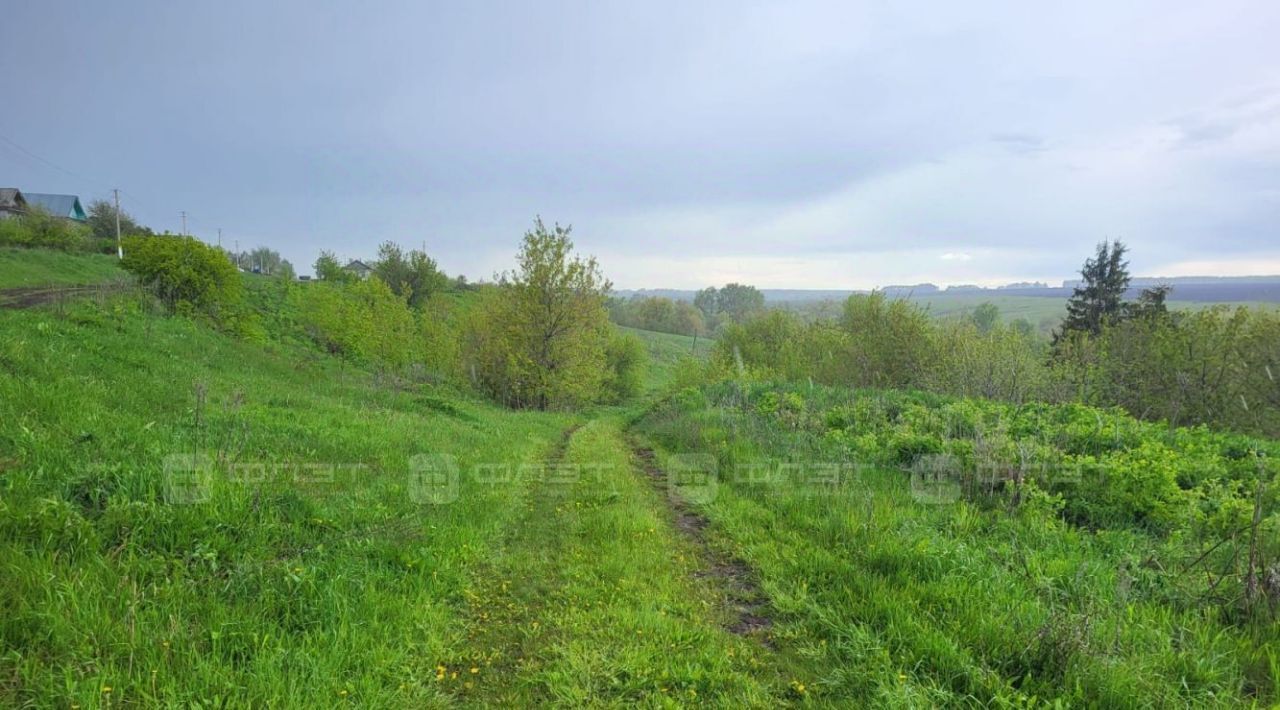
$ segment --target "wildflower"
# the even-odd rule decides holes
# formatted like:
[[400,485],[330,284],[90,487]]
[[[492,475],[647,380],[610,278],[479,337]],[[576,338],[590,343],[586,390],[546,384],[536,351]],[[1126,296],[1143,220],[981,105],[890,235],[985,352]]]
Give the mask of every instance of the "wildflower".
[[900,682],[904,682],[907,680],[907,676],[905,675],[906,674],[900,673],[898,677],[898,678]]
[[100,691],[104,694],[110,694],[113,690],[112,686],[107,685],[103,685]]
[[475,667],[474,666],[470,668],[470,673],[473,674],[478,674],[480,669],[477,667]]
[[341,689],[338,691],[338,695],[344,697],[348,695],[348,690],[346,689]]

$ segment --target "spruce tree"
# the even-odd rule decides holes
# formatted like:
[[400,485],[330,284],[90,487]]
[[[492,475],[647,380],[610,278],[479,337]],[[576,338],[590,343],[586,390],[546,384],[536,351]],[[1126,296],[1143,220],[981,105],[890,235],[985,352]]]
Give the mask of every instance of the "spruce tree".
[[1105,325],[1123,316],[1125,309],[1123,298],[1130,282],[1128,263],[1124,258],[1127,248],[1120,240],[1110,243],[1106,241],[1099,244],[1094,257],[1086,261],[1081,271],[1083,282],[1077,286],[1067,304],[1067,315],[1054,337],[1055,344],[1071,332],[1082,332],[1092,336],[1100,333]]

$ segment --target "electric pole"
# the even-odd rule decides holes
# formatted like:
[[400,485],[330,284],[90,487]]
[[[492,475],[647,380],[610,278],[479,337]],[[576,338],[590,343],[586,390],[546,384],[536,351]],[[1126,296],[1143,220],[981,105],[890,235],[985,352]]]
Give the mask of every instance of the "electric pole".
[[123,256],[121,239],[120,222],[119,189],[113,189],[115,208],[115,226],[117,245],[118,259],[122,260]]
[[220,228],[219,227],[217,231],[218,235],[218,246],[221,250],[222,244],[222,229]]
[[182,227],[182,232],[183,236],[187,236],[187,215],[185,211],[181,211]]

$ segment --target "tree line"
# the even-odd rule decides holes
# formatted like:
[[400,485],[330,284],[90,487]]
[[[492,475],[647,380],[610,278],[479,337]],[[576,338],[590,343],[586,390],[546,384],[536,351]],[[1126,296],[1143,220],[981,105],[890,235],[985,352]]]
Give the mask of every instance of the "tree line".
[[[569,227],[547,226],[539,218],[524,236],[514,269],[501,275],[496,283],[470,287],[462,279],[450,279],[426,253],[384,242],[369,278],[360,278],[342,268],[333,254],[323,251],[316,263],[317,282],[303,284],[278,272],[278,278],[245,281],[225,253],[194,238],[170,235],[128,237],[123,264],[169,311],[206,319],[218,326],[250,338],[302,337],[330,354],[371,366],[388,377],[442,381],[473,388],[514,408],[561,409],[597,402],[618,402],[637,393],[645,352],[637,337],[621,333],[609,320],[607,304],[611,286],[594,258],[576,255]],[[472,292],[467,298],[458,298],[460,290]]]
[[879,293],[850,295],[837,317],[808,321],[782,310],[764,311],[720,329],[713,357],[717,367],[771,376],[853,386],[918,389],[1016,402],[1075,402],[1123,408],[1136,416],[1181,425],[1201,424],[1269,435],[1280,434],[1280,313],[1260,308],[1216,306],[1192,312],[1170,311],[1166,305],[1168,287],[1147,288],[1134,302],[1123,299],[1130,280],[1123,242],[1103,243],[1082,268],[1082,281],[1069,300],[1067,315],[1049,341],[1036,337],[1026,323],[1001,324],[994,308],[980,309],[967,319],[940,322],[912,303]]

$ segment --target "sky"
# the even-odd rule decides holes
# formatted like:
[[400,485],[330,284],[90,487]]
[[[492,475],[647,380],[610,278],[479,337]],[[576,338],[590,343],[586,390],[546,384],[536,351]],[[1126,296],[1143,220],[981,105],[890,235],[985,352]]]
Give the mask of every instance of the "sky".
[[572,225],[578,250],[595,255],[618,288],[693,288],[736,281],[772,288],[861,288],[919,282],[984,284],[1071,278],[1099,240],[1124,239],[1135,275],[1280,274],[1280,4],[1272,1],[1007,3],[867,2],[376,2],[42,2],[6,5],[0,43],[0,186],[102,199],[119,186],[124,209],[153,228],[180,231],[183,210],[192,235],[230,247],[270,246],[306,273],[322,248],[345,258],[370,258],[385,239],[427,250],[447,272],[481,280],[510,267],[521,236],[536,218]]

